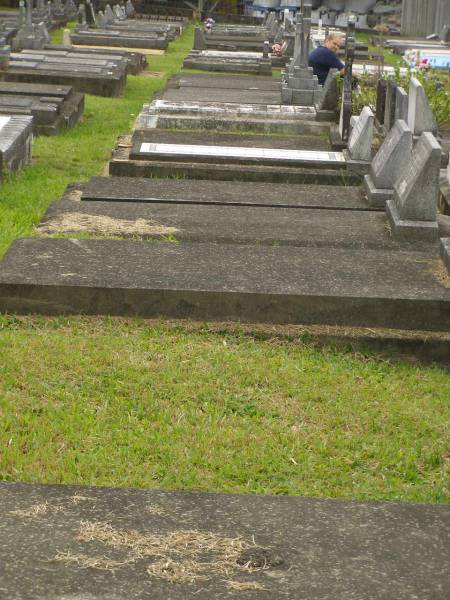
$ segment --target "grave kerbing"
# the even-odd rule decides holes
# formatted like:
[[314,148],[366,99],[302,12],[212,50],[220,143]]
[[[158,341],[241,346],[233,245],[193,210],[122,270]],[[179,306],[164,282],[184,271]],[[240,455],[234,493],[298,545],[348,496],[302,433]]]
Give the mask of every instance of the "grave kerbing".
[[384,207],[387,201],[393,197],[393,188],[399,176],[406,168],[410,159],[412,150],[412,134],[406,123],[402,120],[397,120],[385,139],[382,145],[373,160],[369,172],[364,179],[364,186],[367,196],[369,205],[375,207]]
[[424,132],[415,145],[409,162],[404,172],[394,186],[393,198],[387,202],[387,214],[395,237],[404,239],[408,241],[436,241],[438,237],[437,208],[441,155],[441,147],[430,132]]

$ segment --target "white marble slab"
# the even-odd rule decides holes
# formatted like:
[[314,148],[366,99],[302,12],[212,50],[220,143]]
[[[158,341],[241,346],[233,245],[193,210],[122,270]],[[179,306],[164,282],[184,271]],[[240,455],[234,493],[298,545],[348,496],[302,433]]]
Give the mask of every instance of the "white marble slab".
[[11,117],[7,116],[0,116],[0,132],[4,126],[10,121]]
[[309,115],[314,116],[316,111],[314,107],[273,104],[262,105],[260,104],[243,104],[215,102],[174,102],[163,100],[155,100],[149,107],[161,112],[185,112],[208,113],[227,113],[251,115],[254,114],[275,115],[292,117]]
[[312,151],[270,148],[235,147],[233,146],[220,146],[177,144],[151,143],[146,142],[141,144],[140,149],[141,154],[169,155],[207,157],[243,158],[277,160],[290,162],[327,162],[331,164],[345,164],[344,154],[340,152]]

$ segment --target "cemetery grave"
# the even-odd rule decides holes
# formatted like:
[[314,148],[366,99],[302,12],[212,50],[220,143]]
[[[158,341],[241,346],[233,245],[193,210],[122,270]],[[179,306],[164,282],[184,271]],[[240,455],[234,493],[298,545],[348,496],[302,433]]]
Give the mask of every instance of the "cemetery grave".
[[0,180],[8,173],[14,172],[25,166],[31,161],[32,145],[32,117],[19,115],[7,116],[0,115]]
[[2,540],[0,557],[7,566],[1,584],[15,600],[32,600],[37,587],[49,597],[117,598],[119,593],[131,599],[150,595],[154,598],[252,598],[269,599],[282,596],[289,599],[326,598],[331,588],[337,598],[378,594],[386,598],[439,597],[447,585],[449,556],[446,536],[450,515],[447,506],[391,503],[379,503],[189,492],[100,488],[80,486],[36,485],[2,482],[0,486]]
[[[413,501],[415,490],[429,472],[427,502],[439,502],[445,494],[444,414],[445,380],[439,387],[424,368],[402,369],[381,388],[379,383],[395,366],[391,360],[373,361],[369,356],[345,355],[346,367],[325,352],[317,362],[331,365],[325,387],[312,347],[303,363],[277,340],[269,350],[275,366],[273,407],[263,403],[272,395],[267,358],[259,350],[255,358],[247,347],[243,364],[237,363],[238,345],[224,336],[217,354],[201,340],[209,355],[207,360],[182,346],[181,321],[251,324],[315,327],[363,338],[369,330],[383,341],[397,337],[413,348],[436,345],[447,359],[450,325],[450,219],[436,212],[442,151],[435,137],[436,125],[421,84],[413,78],[409,91],[383,82],[375,116],[368,106],[352,118],[352,95],[345,78],[338,134],[344,149],[331,150],[329,136],[338,101],[334,72],[321,90],[305,63],[309,2],[297,24],[297,43],[304,51],[295,55],[282,81],[263,76],[181,73],[169,80],[161,94],[143,107],[130,134],[120,135],[109,164],[109,175],[69,184],[61,199],[51,204],[30,237],[16,238],[0,263],[0,312],[12,318],[20,340],[20,315],[65,315],[64,321],[45,320],[51,335],[59,326],[79,354],[75,360],[50,339],[50,350],[42,352],[29,335],[33,368],[43,354],[48,372],[35,399],[28,374],[16,389],[4,363],[15,422],[6,432],[5,455],[30,461],[33,482],[42,478],[40,431],[56,454],[51,465],[58,477],[107,484],[217,490],[209,475],[225,465],[227,489],[242,494],[0,482],[0,562],[5,565],[0,584],[12,600],[35,600],[36,590],[47,598],[187,598],[275,598],[319,600],[328,597],[445,598],[448,587],[448,506]],[[73,315],[125,316],[124,329],[113,330],[104,370],[98,337],[92,383],[84,368],[91,359],[88,336],[70,330]],[[171,351],[157,347],[149,322],[144,322],[139,341],[133,336],[134,316],[176,321],[177,372],[164,371]],[[326,490],[303,485],[311,469],[313,481],[343,472],[350,501],[300,497],[282,497],[299,478],[301,495],[335,496],[334,480]],[[0,165],[3,133],[21,117],[0,117]],[[198,375],[211,380],[218,397],[193,383]],[[368,498],[401,499],[400,480],[410,503],[361,501]],[[246,392],[234,387],[235,363],[242,372]],[[328,399],[331,405],[331,434],[322,432]],[[4,469],[10,479],[23,477],[14,460]],[[77,402],[96,423],[74,419]],[[207,368],[208,359],[226,374],[224,384]],[[342,398],[346,386],[355,402],[346,415]],[[29,445],[20,436],[20,419],[27,432],[37,431]],[[64,354],[64,373],[55,373],[55,355]],[[375,129],[385,137],[376,153],[372,142]],[[362,486],[360,469],[374,483],[369,492]],[[51,86],[22,84],[37,94]],[[64,426],[60,431],[46,430],[48,420]],[[63,476],[58,466],[68,455],[70,464]],[[292,359],[297,373],[283,381]],[[132,478],[141,468],[145,478],[124,479],[121,468]],[[129,360],[133,367],[125,376],[120,361]],[[199,428],[205,416],[212,439]],[[112,415],[124,410],[125,422],[117,423]],[[5,160],[21,160],[18,147]],[[373,428],[381,438],[380,447],[373,446]],[[262,371],[253,382],[253,359]],[[247,473],[257,469],[259,488]],[[351,34],[346,56],[351,73]],[[190,417],[196,422],[193,430],[183,430]],[[142,388],[132,387],[144,369]],[[311,446],[310,436],[317,431],[320,442]],[[8,354],[14,341],[7,337],[4,347]],[[111,448],[105,446],[105,433],[113,439]],[[253,447],[261,462],[245,452]],[[15,356],[15,368],[28,362]],[[306,449],[299,460],[296,443]],[[282,445],[280,463],[274,453]],[[227,439],[226,427],[237,433]],[[101,327],[93,318],[87,326]]]
[[84,96],[76,92],[69,86],[64,86],[18,83],[0,81],[0,114],[16,114],[29,115],[33,117],[33,134],[55,135],[65,128],[73,127],[78,123],[82,116],[84,108]]

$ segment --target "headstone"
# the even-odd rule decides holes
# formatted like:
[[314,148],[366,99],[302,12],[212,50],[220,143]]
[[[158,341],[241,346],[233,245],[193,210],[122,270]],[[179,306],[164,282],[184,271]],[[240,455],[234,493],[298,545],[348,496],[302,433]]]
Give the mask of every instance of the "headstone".
[[385,111],[386,101],[387,85],[387,81],[383,79],[379,79],[377,85],[376,114],[375,112],[376,120],[378,125],[383,125],[384,123]]
[[450,43],[450,25],[444,25],[441,33],[440,36],[441,41],[447,44]]
[[400,120],[404,120],[407,124],[408,120],[408,114],[409,98],[407,93],[402,87],[398,86],[396,89],[395,117],[395,121]]
[[105,7],[104,14],[107,20],[108,24],[113,23],[115,19],[114,14],[109,4],[108,3]]
[[434,241],[438,239],[437,209],[441,155],[441,148],[432,133],[424,132],[415,145],[410,160],[394,186],[393,198],[387,202],[387,213],[392,226],[394,236],[413,242],[417,240],[428,241]]
[[355,55],[355,38],[354,34],[355,30],[355,25],[354,21],[349,20],[345,48],[345,70],[343,90],[342,95],[341,108],[339,124],[339,132],[342,142],[348,142],[350,134],[350,123],[352,111],[352,77],[353,63]]
[[437,125],[434,116],[427,99],[424,88],[416,78],[412,77],[410,82],[408,116],[408,124],[414,136],[419,136],[425,132],[432,132],[434,135],[437,131]]
[[359,161],[371,161],[372,156],[371,152],[372,144],[374,120],[374,115],[371,109],[367,106],[365,106],[356,121],[349,138],[348,147],[348,151],[351,159]]
[[337,110],[339,98],[339,94],[337,78],[339,73],[337,69],[330,69],[326,80],[323,89],[322,95],[319,101],[318,106],[319,110],[335,111]]
[[385,109],[384,124],[385,130],[388,131],[391,129],[394,124],[395,120],[396,97],[396,90],[398,86],[397,82],[394,80],[388,80],[387,84],[386,99]]
[[195,27],[194,34],[194,42],[193,49],[196,50],[204,50],[205,48],[205,42],[203,32],[200,27]]
[[294,51],[294,57],[291,61],[288,70],[283,74],[284,80],[282,83],[281,96],[281,100],[282,104],[292,104],[306,106],[311,106],[318,102],[321,96],[322,86],[319,85],[317,76],[313,74],[313,69],[308,66],[308,60],[310,47],[311,27],[311,1],[302,1],[302,13],[297,13],[296,18],[296,37]]
[[64,7],[65,14],[67,18],[71,20],[76,18],[77,12],[77,7],[73,0],[66,0]]
[[78,8],[77,19],[79,24],[82,25],[87,25],[86,8],[84,3],[80,3],[80,4]]
[[40,23],[37,25],[33,24],[32,15],[33,7],[32,9],[33,4],[32,0],[27,0],[26,11],[26,18],[25,23],[18,31],[16,36],[13,41],[13,50],[32,49],[41,49],[44,45],[48,43],[50,39],[44,23]]
[[135,10],[131,0],[127,0],[125,9],[126,11],[126,15],[129,19],[130,18],[135,15]]
[[108,21],[103,12],[104,11],[99,11],[98,14],[98,27],[102,29],[107,27],[108,23]]
[[94,28],[96,25],[96,17],[94,7],[90,0],[86,0],[86,21],[89,26],[93,26]]
[[410,160],[411,156],[413,140],[412,139],[412,134],[405,121],[401,120],[397,120],[394,125],[388,133],[383,143],[372,162],[369,174],[365,176],[364,181],[365,190],[367,194],[369,205],[376,207],[384,207],[387,201],[392,198],[394,186],[400,174],[404,172]]

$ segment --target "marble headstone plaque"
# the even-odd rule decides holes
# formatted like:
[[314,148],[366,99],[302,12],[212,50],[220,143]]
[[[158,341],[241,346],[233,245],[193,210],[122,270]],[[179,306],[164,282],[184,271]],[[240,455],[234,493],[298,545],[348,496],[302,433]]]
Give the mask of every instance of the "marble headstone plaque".
[[363,161],[371,161],[371,152],[374,121],[374,116],[372,110],[366,106],[363,109],[354,126],[351,133],[348,144],[348,149],[351,159]]
[[408,125],[413,133],[414,136],[419,136],[425,132],[437,133],[437,125],[423,87],[419,81],[415,77],[411,78],[409,94],[408,121]]

